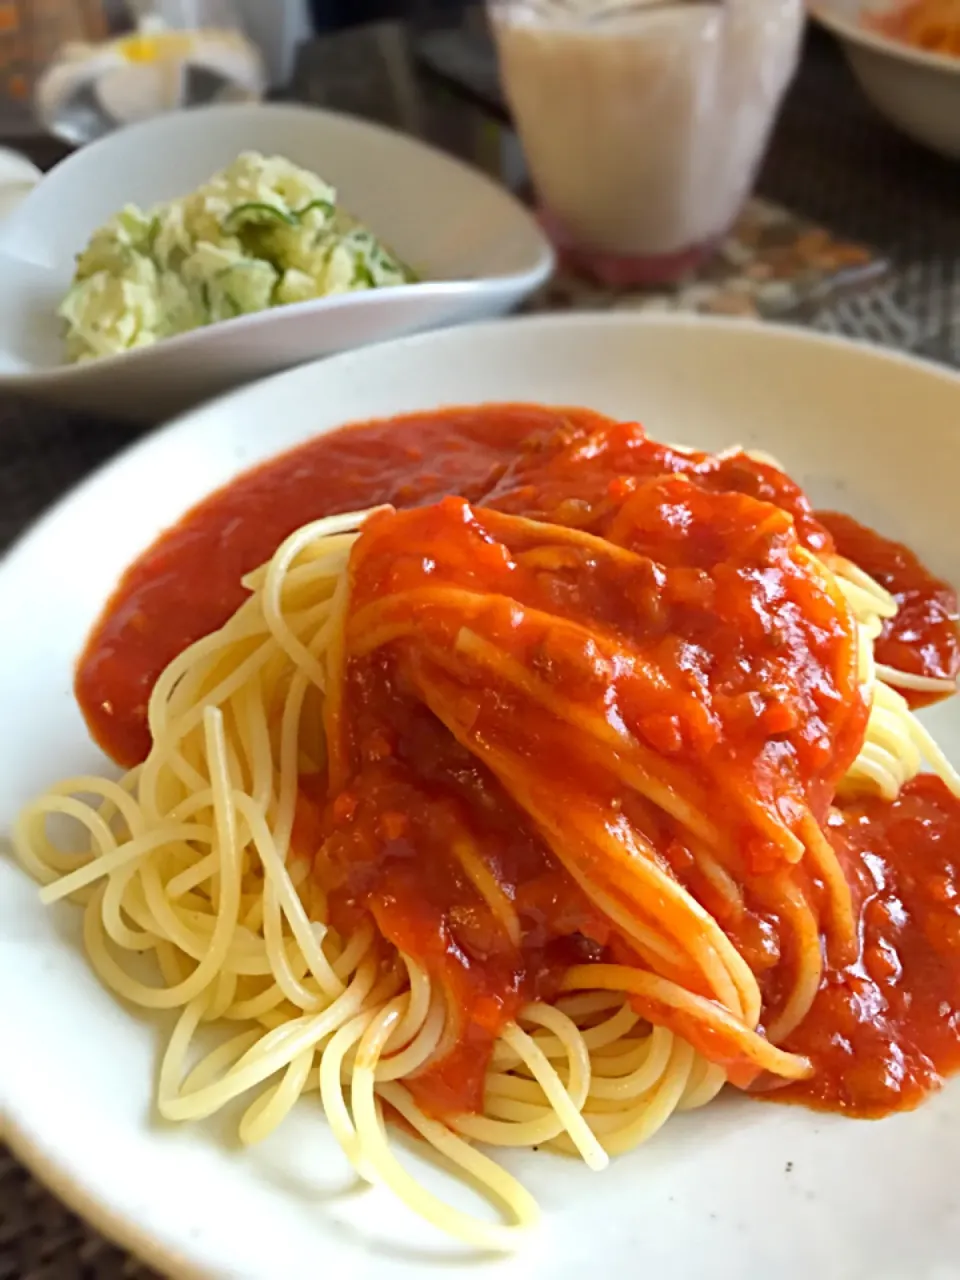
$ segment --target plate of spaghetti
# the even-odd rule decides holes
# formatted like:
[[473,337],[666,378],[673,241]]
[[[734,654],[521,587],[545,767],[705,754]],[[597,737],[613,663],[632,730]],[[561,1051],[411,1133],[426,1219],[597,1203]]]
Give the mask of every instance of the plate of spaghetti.
[[960,6],[956,0],[810,0],[811,14],[838,37],[852,69],[866,96],[888,120],[911,138],[950,157],[960,157]]
[[952,529],[960,454],[960,378],[929,365],[797,331],[687,319],[583,316],[495,323],[402,341],[293,371],[207,407],[140,443],[66,499],[13,550],[0,571],[1,696],[8,749],[0,784],[0,995],[5,1013],[0,1085],[8,1141],[45,1181],[107,1232],[171,1275],[273,1277],[340,1269],[360,1278],[444,1274],[575,1277],[591,1266],[680,1277],[948,1275],[960,1243],[960,1091],[960,871],[960,728],[956,708],[960,542]]

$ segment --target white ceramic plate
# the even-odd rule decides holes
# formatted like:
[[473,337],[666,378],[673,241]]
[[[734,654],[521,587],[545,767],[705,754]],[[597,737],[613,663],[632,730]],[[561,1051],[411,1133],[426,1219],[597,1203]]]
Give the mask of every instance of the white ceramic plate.
[[[544,281],[553,267],[553,252],[531,214],[507,191],[482,173],[408,136],[345,115],[297,106],[241,105],[174,112],[115,133],[78,152],[52,170],[0,224],[0,386],[112,415],[156,422],[219,391],[314,358],[418,330],[503,314]],[[92,232],[129,202],[144,207],[189,193],[246,149],[281,155],[331,181],[345,205],[422,277],[416,285],[346,294],[245,316],[105,360],[71,366],[64,364],[62,328],[55,312],[71,281],[76,253],[84,248]]]
[[960,58],[928,52],[887,38],[868,29],[863,22],[865,14],[889,11],[907,0],[809,0],[811,13],[838,37],[851,67],[865,94],[881,114],[910,137],[952,158],[960,158]]
[[[266,1279],[332,1275],[358,1280],[417,1280],[441,1273],[481,1280],[578,1280],[594,1275],[692,1280],[939,1280],[957,1276],[960,1251],[960,1080],[915,1113],[867,1124],[729,1096],[701,1112],[672,1119],[662,1135],[599,1175],[553,1154],[513,1154],[507,1160],[542,1202],[545,1220],[521,1255],[503,1260],[477,1259],[421,1227],[382,1190],[352,1191],[345,1160],[309,1101],[265,1147],[241,1153],[232,1145],[228,1120],[184,1130],[160,1126],[150,1109],[161,1028],[122,1007],[98,985],[79,953],[76,909],[41,910],[34,885],[0,856],[0,1088],[12,1146],[45,1181],[107,1232],[172,1274]],[[574,317],[500,323],[418,337],[293,371],[201,410],[134,448],[58,506],[0,568],[0,689],[4,750],[0,782],[0,827],[7,827],[19,804],[51,780],[104,763],[88,742],[70,696],[71,665],[89,626],[126,563],[189,505],[252,463],[346,421],[447,404],[512,399],[582,404],[645,421],[653,434],[716,449],[737,441],[776,453],[820,504],[840,507],[911,543],[941,573],[960,583],[956,482],[960,471],[960,378],[931,366],[799,332],[678,318]],[[960,760],[958,711],[947,704],[929,717],[947,751]]]

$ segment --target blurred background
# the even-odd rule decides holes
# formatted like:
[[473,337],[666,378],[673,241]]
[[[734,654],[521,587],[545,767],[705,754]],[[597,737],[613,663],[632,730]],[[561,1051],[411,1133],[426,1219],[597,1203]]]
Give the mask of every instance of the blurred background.
[[960,363],[960,233],[956,215],[960,176],[960,26],[952,0],[411,0],[0,0],[0,139],[45,170],[73,148],[160,110],[259,97],[301,101],[365,116],[426,138],[481,167],[534,204],[560,253],[562,270],[532,306],[669,307],[796,319]]
[[561,272],[533,306],[670,307],[794,319],[960,362],[957,201],[960,189],[960,22],[942,20],[956,0],[419,0],[0,0],[0,139],[45,170],[73,148],[162,109],[257,97],[302,101],[375,119],[427,139],[487,170],[536,206],[561,255]]

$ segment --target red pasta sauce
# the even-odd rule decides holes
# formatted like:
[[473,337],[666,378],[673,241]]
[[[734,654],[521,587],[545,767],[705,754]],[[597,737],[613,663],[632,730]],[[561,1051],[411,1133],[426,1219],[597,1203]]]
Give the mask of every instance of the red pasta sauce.
[[[877,644],[879,660],[915,674],[954,679],[959,667],[956,596],[905,549],[840,515],[817,516],[802,491],[775,467],[740,454],[709,456],[649,441],[640,428],[583,410],[497,405],[433,412],[352,427],[322,436],[242,476],[194,508],[128,569],[91,636],[76,670],[76,695],[95,740],[120,764],[134,766],[149,751],[146,704],[159,673],[184,647],[223,624],[244,599],[240,578],[269,558],[288,533],[321,516],[388,503],[400,508],[430,507],[404,534],[417,547],[404,572],[426,583],[442,560],[452,581],[470,573],[493,594],[503,570],[498,538],[466,537],[471,507],[437,502],[452,494],[479,508],[597,533],[665,565],[672,613],[666,619],[629,584],[582,564],[550,578],[550,609],[626,634],[663,625],[666,644],[682,633],[684,647],[669,659],[696,679],[697,649],[725,670],[716,742],[692,741],[668,703],[636,718],[649,747],[697,777],[708,747],[727,752],[732,770],[744,751],[786,742],[803,769],[804,797],[826,825],[855,895],[861,948],[853,964],[827,964],[815,1007],[783,1047],[810,1057],[814,1075],[776,1096],[870,1117],[912,1106],[960,1064],[960,806],[939,780],[923,777],[908,785],[894,805],[871,798],[830,808],[836,782],[855,754],[865,719],[855,690],[841,697],[843,637],[826,631],[804,643],[812,664],[789,711],[774,699],[735,703],[735,671],[789,640],[781,612],[791,600],[812,618],[817,601],[800,599],[775,548],[798,543],[814,553],[840,552],[885,585],[901,607]],[[643,963],[613,933],[485,762],[427,709],[419,682],[454,707],[448,673],[427,672],[417,654],[401,664],[374,656],[350,669],[349,779],[328,807],[305,780],[294,843],[306,851],[327,840],[328,891],[342,928],[371,913],[385,937],[441,978],[462,1012],[457,1043],[413,1088],[421,1103],[436,1114],[478,1109],[489,1050],[500,1027],[531,997],[551,999],[567,966],[601,959]],[[726,920],[709,884],[699,883],[680,842],[666,841],[669,869],[725,928],[774,1004],[782,927],[775,907],[752,905],[738,920]],[[579,746],[478,690],[476,713],[488,743],[523,741],[531,759],[552,761],[557,785],[574,796],[606,785],[577,754]],[[474,851],[522,923],[510,939],[468,873],[471,857],[448,855],[452,846]],[[565,687],[592,699],[583,651],[540,654],[554,674],[566,664]],[[726,559],[742,565],[722,598],[697,596],[704,574]],[[497,642],[532,662],[525,637],[505,623]],[[764,849],[744,847],[744,857],[762,871]],[[711,611],[726,618],[725,640],[710,623]],[[544,588],[532,578],[523,586],[533,601]],[[719,813],[717,823],[736,831],[736,817]]]

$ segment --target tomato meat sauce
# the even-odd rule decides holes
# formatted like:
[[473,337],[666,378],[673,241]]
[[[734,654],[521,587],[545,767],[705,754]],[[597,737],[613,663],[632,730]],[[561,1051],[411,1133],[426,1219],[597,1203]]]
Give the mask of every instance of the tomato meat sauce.
[[[875,652],[878,663],[918,676],[955,681],[960,671],[960,635],[957,628],[958,602],[955,590],[929,572],[908,547],[885,538],[846,515],[823,511],[818,518],[832,537],[836,551],[866,572],[892,595],[898,606],[897,616],[887,621],[875,644]],[[904,691],[911,706],[918,707],[935,700],[931,695]]]
[[[416,509],[454,494],[475,506],[590,531],[608,529],[635,490],[658,476],[684,476],[701,489],[770,503],[788,513],[801,543],[816,554],[837,551],[882,583],[901,607],[878,641],[877,660],[911,673],[953,680],[960,669],[956,596],[907,550],[842,515],[815,513],[802,491],[774,466],[739,453],[713,456],[651,442],[635,424],[613,422],[593,412],[522,405],[496,405],[419,414],[346,428],[315,439],[242,476],[194,508],[128,569],[89,639],[76,671],[76,695],[94,738],[118,763],[131,768],[149,752],[146,706],[158,674],[189,644],[222,625],[245,599],[240,579],[270,557],[286,536],[313,519],[383,504]],[[421,1104],[434,1113],[480,1109],[486,1057],[499,1028],[530,998],[553,998],[566,966],[624,957],[605,920],[560,866],[490,772],[373,660],[359,668],[351,696],[378,709],[376,733],[359,733],[363,786],[355,795],[339,795],[341,856],[331,862],[350,871],[327,885],[337,923],[347,929],[367,912],[385,937],[431,970],[439,968],[462,1015],[457,1046],[413,1088]],[[831,809],[826,828],[853,886],[860,917],[860,954],[840,971],[827,966],[813,1010],[783,1047],[811,1058],[815,1073],[772,1097],[873,1117],[913,1106],[960,1063],[960,805],[938,779],[924,776],[909,784],[893,804],[866,798]],[[477,907],[470,849],[479,847],[523,928],[507,947]],[[306,852],[331,830],[320,799],[306,783],[292,838]],[[773,924],[758,917],[752,934],[733,938],[756,970],[776,948]],[[429,856],[452,845],[464,851],[455,870],[448,856]],[[416,776],[396,763],[415,760]],[[771,721],[771,735],[787,731]]]
[[825,1109],[871,1118],[914,1107],[947,1076],[960,1069],[960,805],[937,777],[922,775],[906,785],[893,803],[872,797],[843,805],[830,819],[830,834],[853,881],[860,904],[860,953],[855,963],[843,970],[827,970],[812,1010],[783,1047],[809,1056],[816,1070],[808,1080],[787,1086],[777,1097]]

